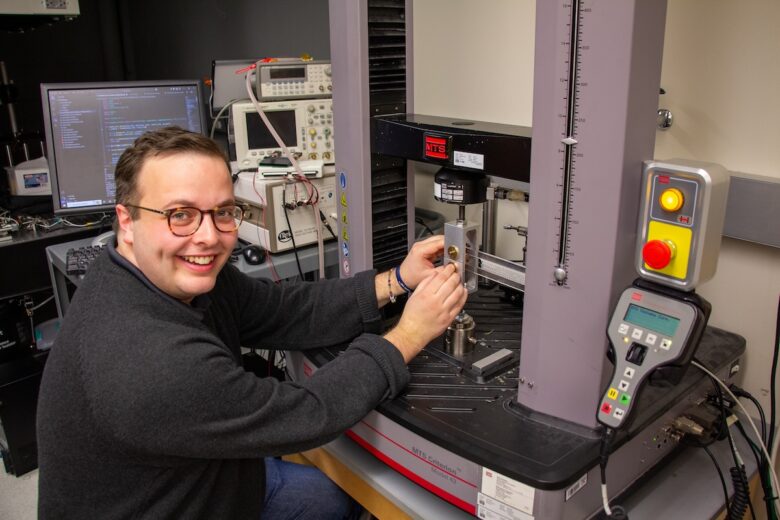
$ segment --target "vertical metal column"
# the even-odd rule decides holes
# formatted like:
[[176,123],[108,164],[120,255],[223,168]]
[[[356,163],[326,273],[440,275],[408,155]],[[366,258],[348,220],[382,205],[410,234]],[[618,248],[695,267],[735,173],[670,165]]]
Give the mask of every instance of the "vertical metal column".
[[[414,0],[404,0],[405,8],[405,15],[406,31],[405,35],[406,49],[405,57],[406,87],[406,113],[415,113],[414,102],[414,41],[413,8]],[[415,202],[416,198],[415,183],[416,170],[414,164],[407,162],[407,195],[408,199],[407,210],[408,223],[407,240],[410,248],[416,239]],[[432,197],[432,193],[422,195]]]
[[534,85],[533,131],[527,269],[518,401],[530,409],[593,428],[598,399],[611,369],[605,358],[607,344],[605,330],[618,295],[635,277],[633,262],[642,159],[652,159],[666,9],[666,0],[560,0],[537,2]]
[[350,277],[355,273],[372,267],[372,245],[370,123],[368,80],[368,29],[367,18],[368,6],[366,0],[329,0],[331,63],[333,79],[334,137],[339,151],[336,166],[336,189],[338,201],[339,235],[339,271],[341,277]]

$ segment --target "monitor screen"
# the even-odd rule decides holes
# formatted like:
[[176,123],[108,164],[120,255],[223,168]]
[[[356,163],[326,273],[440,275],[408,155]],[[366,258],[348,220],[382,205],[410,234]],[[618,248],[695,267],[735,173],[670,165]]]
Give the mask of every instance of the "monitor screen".
[[181,81],[47,84],[41,84],[44,121],[46,135],[54,212],[58,214],[87,213],[114,210],[115,198],[114,167],[120,155],[139,136],[147,130],[174,125],[202,134],[205,128],[199,82],[195,80]]
[[[276,149],[280,147],[260,117],[258,113],[254,112],[247,112],[246,117],[247,142],[249,150],[266,149]],[[266,110],[265,114],[279,136],[287,146],[297,146],[297,133],[295,115],[295,110]]]

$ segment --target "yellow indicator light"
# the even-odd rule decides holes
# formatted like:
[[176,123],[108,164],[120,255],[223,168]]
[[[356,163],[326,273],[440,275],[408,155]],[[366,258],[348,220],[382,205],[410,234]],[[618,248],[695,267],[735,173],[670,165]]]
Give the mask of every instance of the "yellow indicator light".
[[670,188],[665,190],[661,195],[659,202],[663,209],[669,212],[676,212],[684,205],[684,197],[681,191],[676,188]]

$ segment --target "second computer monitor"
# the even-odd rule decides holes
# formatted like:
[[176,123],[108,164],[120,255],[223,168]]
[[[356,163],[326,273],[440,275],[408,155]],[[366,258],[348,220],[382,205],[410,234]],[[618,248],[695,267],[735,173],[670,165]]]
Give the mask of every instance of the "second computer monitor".
[[114,168],[120,155],[138,136],[149,130],[173,125],[204,134],[205,125],[199,80],[176,81],[42,84],[41,89],[54,213],[59,214],[87,213],[112,210],[115,204]]

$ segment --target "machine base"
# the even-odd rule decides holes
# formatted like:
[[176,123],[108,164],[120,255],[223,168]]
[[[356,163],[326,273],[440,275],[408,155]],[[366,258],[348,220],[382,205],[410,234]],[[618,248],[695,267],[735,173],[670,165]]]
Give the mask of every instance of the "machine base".
[[[491,379],[480,381],[468,372],[469,363],[504,348],[519,352],[522,310],[502,298],[500,291],[481,291],[470,298],[466,311],[477,321],[477,347],[465,361],[447,356],[438,344],[432,344],[411,363],[412,381],[401,396],[382,404],[348,432],[348,436],[397,471],[447,501],[480,518],[512,518],[579,519],[597,515],[601,506],[598,463],[601,431],[573,424],[524,408],[516,403],[518,363]],[[639,396],[632,423],[615,438],[608,468],[610,495],[617,496],[676,451],[678,443],[670,428],[673,419],[699,404],[713,387],[703,374],[691,368],[678,385],[670,388],[649,387]],[[696,358],[724,379],[745,349],[745,339],[725,331],[707,328]],[[298,379],[337,356],[338,349],[322,349],[306,353],[289,355],[291,373]]]

